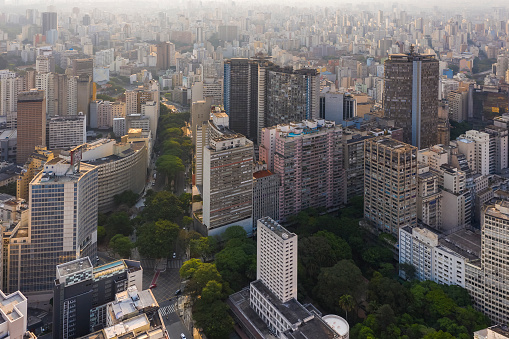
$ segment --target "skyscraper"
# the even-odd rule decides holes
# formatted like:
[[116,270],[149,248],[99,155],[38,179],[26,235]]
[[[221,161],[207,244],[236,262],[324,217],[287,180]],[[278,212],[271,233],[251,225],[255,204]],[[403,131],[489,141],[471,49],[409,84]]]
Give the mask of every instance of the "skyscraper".
[[412,48],[410,54],[393,54],[385,61],[384,66],[385,79],[384,86],[383,105],[386,117],[394,119],[397,127],[403,128],[403,141],[419,148],[426,148],[435,145],[437,140],[438,106],[439,63],[434,56],[414,53]]
[[415,226],[417,222],[416,198],[417,194],[417,148],[387,137],[372,138],[365,141],[364,196],[364,217],[369,220],[379,229],[398,237],[399,229],[404,226]]
[[42,15],[42,35],[46,35],[48,31],[53,30],[51,29],[57,30],[58,26],[57,13],[55,12],[43,12]]
[[163,42],[157,45],[157,56],[156,67],[161,70],[168,70],[171,66],[175,66],[175,45],[168,41],[167,42]]
[[74,153],[73,164],[59,158],[54,158],[46,163],[43,170],[36,175],[29,185],[29,202],[30,210],[28,226],[19,228],[11,237],[8,246],[9,260],[7,274],[7,285],[9,291],[20,290],[24,293],[44,295],[51,295],[54,284],[56,266],[69,261],[87,256],[95,258],[97,249],[98,173],[96,167],[84,163],[79,164],[79,153]]
[[46,104],[44,91],[40,90],[31,90],[31,91],[19,93],[18,97],[17,118],[18,134],[17,155],[16,162],[19,164],[24,164],[30,155],[34,151],[36,146],[46,146]]
[[483,219],[481,229],[481,256],[480,261],[470,263],[466,265],[465,286],[473,299],[475,308],[481,311],[489,317],[493,323],[506,324],[509,320],[509,309],[507,306],[507,300],[509,297],[509,286],[507,282],[509,279],[509,254],[506,242],[507,226],[509,223],[509,202],[505,201],[500,201],[494,205],[486,206],[483,212]]

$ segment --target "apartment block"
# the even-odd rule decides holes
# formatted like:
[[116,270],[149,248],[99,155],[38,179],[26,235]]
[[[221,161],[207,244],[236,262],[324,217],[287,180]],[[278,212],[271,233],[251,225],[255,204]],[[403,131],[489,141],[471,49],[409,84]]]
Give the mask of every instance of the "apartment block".
[[69,339],[83,336],[107,325],[107,304],[115,300],[116,294],[125,291],[131,286],[135,286],[142,291],[143,270],[139,262],[128,260],[120,260],[100,266],[94,267],[88,257],[84,257],[57,266],[53,290],[53,339]]
[[506,300],[509,298],[509,289],[506,283],[509,261],[508,253],[505,249],[505,236],[507,224],[509,224],[509,202],[505,201],[500,201],[495,204],[487,206],[484,209],[481,231],[481,251],[480,260],[471,263],[467,266],[466,277],[466,288],[469,292],[474,302],[474,307],[489,317],[493,323],[502,324],[506,324],[509,319],[509,308]]
[[490,172],[490,135],[487,133],[475,130],[468,131],[457,139],[458,151],[466,156],[472,173],[478,173],[484,175],[488,175]]
[[489,173],[492,174],[501,173],[502,169],[509,167],[509,162],[508,158],[509,146],[508,142],[509,138],[508,130],[506,128],[490,125],[486,126],[484,132],[489,134]]
[[440,229],[442,225],[442,194],[439,185],[439,177],[426,166],[420,166],[418,170],[418,184],[417,207],[417,218],[424,224],[436,229]]
[[[457,285],[465,288],[466,263],[477,260],[480,248],[480,237],[469,231],[462,231],[448,235],[423,227],[416,227],[412,228],[407,226],[400,229],[399,238],[399,264],[407,263],[413,265],[416,269],[416,278],[420,280],[430,280],[440,284]],[[400,270],[400,275],[404,277],[405,273]]]
[[253,226],[256,227],[257,220],[267,216],[275,220],[279,220],[279,175],[268,170],[264,168],[253,172]]
[[252,234],[252,205],[253,183],[253,164],[254,156],[253,143],[241,134],[229,132],[219,136],[212,136],[207,145],[203,147],[203,224],[207,229],[209,235],[221,233],[230,225],[240,225],[244,227],[248,234]]
[[364,217],[373,223],[375,227],[384,232],[391,233],[397,237],[401,227],[407,226],[414,227],[417,223],[417,196],[418,192],[417,163],[417,147],[386,137],[379,137],[365,141],[364,198]]
[[83,115],[77,115],[75,116],[71,116],[53,117],[47,120],[47,130],[48,146],[49,150],[58,149],[62,150],[67,149],[71,149],[82,144],[86,143],[86,117]]
[[320,119],[318,120],[307,120],[263,129],[259,151],[260,161],[267,163],[269,170],[279,175],[280,182],[279,199],[279,218],[284,221],[288,216],[293,215],[307,208],[325,208],[329,210],[336,210],[346,202],[346,192],[343,167],[342,126],[336,126],[334,122]]

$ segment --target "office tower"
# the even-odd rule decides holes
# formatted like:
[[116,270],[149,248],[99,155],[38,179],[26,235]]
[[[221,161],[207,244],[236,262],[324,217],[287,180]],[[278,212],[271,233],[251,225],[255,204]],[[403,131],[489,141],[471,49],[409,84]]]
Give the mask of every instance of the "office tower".
[[92,100],[94,100],[92,77],[85,74],[77,76],[77,81],[76,85],[77,89],[77,113],[83,113],[86,117],[88,122],[90,122],[90,104]]
[[87,58],[85,59],[73,59],[72,62],[72,71],[74,76],[79,76],[83,74],[92,77],[93,75],[94,59],[92,58]]
[[38,73],[35,78],[35,88],[44,92],[45,97],[46,109],[46,113],[48,117],[56,115],[55,106],[55,83],[54,79],[55,75],[54,73]]
[[56,277],[53,288],[53,339],[68,339],[81,337],[98,328],[106,326],[106,318],[107,304],[115,300],[115,295],[126,290],[132,286],[136,286],[138,290],[142,291],[142,279],[143,271],[140,262],[122,259],[105,265],[94,267],[88,256],[56,266]]
[[268,170],[266,165],[261,166],[257,163],[253,176],[253,219],[254,227],[256,227],[257,220],[263,217],[269,217],[275,220],[279,220],[279,175]]
[[156,48],[157,58],[156,67],[160,70],[168,70],[172,66],[176,66],[175,59],[175,45],[168,41],[167,42],[163,42],[157,45]]
[[[263,92],[264,84],[264,80],[262,76],[259,80],[258,68],[263,68],[255,61],[243,58],[236,58],[224,61],[224,108],[229,117],[231,130],[244,135],[251,140],[257,141],[258,134],[258,130],[265,126],[263,121],[258,119],[259,114],[258,110],[259,100],[264,98]],[[260,83],[263,87],[261,89]]]
[[509,202],[505,201],[500,201],[493,205],[486,206],[483,213],[481,232],[481,253],[480,260],[466,265],[466,287],[474,301],[474,307],[489,317],[493,323],[502,324],[506,324],[509,320],[509,309],[506,304],[506,301],[509,297],[509,285],[507,285],[509,268],[509,253],[506,249],[506,242],[505,237],[507,226],[509,222]]
[[223,113],[214,114],[214,125],[218,127],[218,132],[208,131],[210,136],[208,145],[203,146],[203,224],[207,229],[209,235],[219,234],[230,225],[240,225],[246,228],[248,234],[252,234],[252,203],[253,161],[254,151],[252,142],[242,135],[226,130],[227,124],[228,117]]
[[349,93],[337,92],[333,92],[329,91],[320,93],[319,104],[319,116],[324,119],[333,121],[337,124],[342,124],[346,120],[350,119],[357,116],[355,99]]
[[31,90],[33,91],[19,93],[18,97],[17,114],[18,136],[17,153],[16,162],[23,165],[34,150],[36,146],[46,146],[46,104],[44,91],[38,90]]
[[265,286],[271,290],[277,297],[283,303],[291,299],[297,299],[297,255],[298,239],[297,235],[289,231],[269,217],[261,218],[257,223],[257,229],[258,233],[257,242],[257,280],[261,280]]
[[83,25],[85,26],[89,26],[91,23],[91,19],[89,15],[87,14],[86,13],[83,17]]
[[316,338],[347,339],[349,335],[349,325],[344,319],[336,315],[323,315],[311,304],[303,305],[296,299],[297,293],[297,250],[298,242],[297,235],[288,231],[274,220],[268,217],[257,220],[258,235],[257,240],[257,280],[252,282],[249,287],[230,296],[228,302],[237,321],[242,324],[242,328],[253,338],[265,338],[272,337],[289,339],[294,338]]
[[456,141],[459,152],[465,155],[472,173],[478,173],[484,175],[490,174],[490,137],[488,133],[475,130],[470,130],[459,137]]
[[410,54],[391,54],[384,64],[384,73],[385,77],[384,86],[383,107],[387,118],[394,119],[397,127],[403,128],[403,141],[419,148],[426,148],[436,144],[436,137],[438,113],[439,62],[431,55],[422,55],[414,52],[412,47]]
[[47,120],[47,128],[48,146],[49,150],[58,149],[62,150],[71,149],[82,144],[86,143],[86,118],[82,115],[75,116],[68,116],[54,117]]
[[17,191],[16,195],[17,199],[29,200],[29,185],[32,180],[35,176],[38,173],[44,168],[44,164],[49,160],[53,159],[54,155],[53,152],[47,150],[46,146],[36,146],[34,152],[29,155],[28,159],[24,165],[23,169],[17,182]]
[[7,282],[8,290],[18,290],[50,299],[54,284],[56,266],[65,262],[87,256],[95,258],[97,249],[97,212],[98,208],[97,199],[97,169],[87,164],[79,163],[81,150],[77,150],[71,154],[72,164],[59,158],[55,158],[45,164],[43,171],[39,172],[29,184],[29,200],[30,212],[28,226],[19,228],[12,237],[15,241],[11,241],[8,246],[9,260]]
[[31,332],[27,332],[28,314],[28,304],[27,299],[19,290],[8,295],[4,294],[4,292],[0,291],[0,336],[5,338],[20,339],[22,338],[27,339],[37,338]]
[[391,233],[397,237],[401,227],[407,226],[414,227],[417,223],[416,197],[417,193],[417,148],[408,144],[386,137],[379,137],[365,141],[364,198],[364,217],[371,222],[380,230]]
[[218,36],[220,40],[225,41],[230,41],[230,42],[238,39],[238,26],[228,25],[223,25],[218,27]]
[[49,31],[53,29],[57,30],[58,28],[57,12],[43,12],[42,15],[42,34],[45,35]]
[[321,120],[305,121],[263,129],[259,150],[260,161],[267,163],[269,170],[279,175],[280,182],[279,197],[279,220],[284,220],[288,217],[308,208],[325,208],[329,210],[336,210],[346,202],[346,194],[343,165],[342,140],[342,128],[331,121]]
[[454,121],[461,122],[468,118],[468,91],[462,91],[458,90],[454,91],[448,92],[447,99],[449,107],[449,118]]

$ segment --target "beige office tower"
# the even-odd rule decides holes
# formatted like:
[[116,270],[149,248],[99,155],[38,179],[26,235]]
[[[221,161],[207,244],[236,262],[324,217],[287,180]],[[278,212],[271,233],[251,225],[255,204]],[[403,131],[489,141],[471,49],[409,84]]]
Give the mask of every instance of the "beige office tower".
[[254,154],[253,143],[241,134],[230,133],[211,138],[207,146],[203,147],[203,224],[207,229],[209,235],[219,234],[232,225],[242,225],[248,233],[252,233],[252,195],[253,173],[253,158]]
[[36,146],[46,146],[46,104],[44,91],[38,90],[32,90],[27,92],[21,92],[18,96],[18,108],[17,116],[18,134],[17,155],[16,162],[19,164],[24,164],[30,155],[35,150]]
[[257,280],[261,280],[278,298],[283,303],[288,301],[293,298],[297,299],[297,251],[298,239],[297,235],[287,230],[278,223],[269,217],[265,217],[257,220]]
[[364,196],[364,217],[382,231],[391,233],[398,238],[399,228],[406,226],[414,227],[417,223],[417,210],[416,206],[417,188],[417,147],[386,137],[372,138],[365,141]]
[[465,286],[473,299],[475,308],[479,310],[489,317],[494,324],[507,324],[509,320],[509,286],[507,283],[509,280],[509,253],[507,250],[507,225],[509,225],[509,202],[505,201],[500,201],[494,205],[486,206],[483,212],[483,219],[481,229],[481,256],[480,260],[466,264]]

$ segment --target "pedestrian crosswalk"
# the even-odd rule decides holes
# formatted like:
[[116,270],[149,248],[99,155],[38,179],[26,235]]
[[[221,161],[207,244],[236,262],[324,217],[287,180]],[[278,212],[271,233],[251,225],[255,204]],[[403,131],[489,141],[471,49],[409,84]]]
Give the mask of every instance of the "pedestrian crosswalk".
[[183,263],[183,261],[179,259],[169,259],[167,263],[167,268],[180,269]]
[[175,303],[173,303],[169,305],[159,309],[159,312],[162,317],[163,315],[163,317],[172,313],[175,312]]

